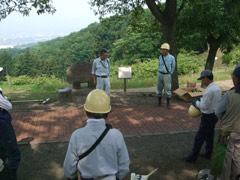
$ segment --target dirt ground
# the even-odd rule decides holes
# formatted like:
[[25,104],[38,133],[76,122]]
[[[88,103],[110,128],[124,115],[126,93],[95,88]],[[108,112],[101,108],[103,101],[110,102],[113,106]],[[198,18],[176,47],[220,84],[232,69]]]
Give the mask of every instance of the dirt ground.
[[[182,158],[190,153],[194,140],[195,132],[189,132],[187,133],[179,133],[144,136],[139,136],[125,137],[125,139],[128,149],[131,162],[130,167],[130,171],[124,180],[130,180],[130,175],[132,172],[144,175],[156,168],[161,169],[151,176],[148,180],[194,180],[198,171],[205,168],[211,168],[211,161],[199,158],[195,164],[183,163]],[[22,154],[22,160],[19,169],[19,180],[64,180],[62,165],[63,163],[68,144],[69,143],[57,143],[22,145],[20,147]],[[204,150],[203,146],[202,150]]]
[[[112,90],[111,95],[111,105],[116,108],[119,107],[124,107],[147,106],[155,106],[157,103],[156,87],[151,87],[153,88],[132,89],[128,89],[126,93],[124,93],[122,89],[118,90]],[[73,108],[83,108],[83,105],[86,99],[87,95],[91,90],[91,89],[84,88],[80,90],[73,92],[74,94],[73,98],[70,100],[62,102],[55,99],[50,99],[46,104],[42,104],[38,102],[17,102],[13,103],[14,109],[13,107],[13,111],[21,111],[44,110],[55,110]],[[226,80],[228,81],[220,81],[215,83],[221,87],[223,91],[229,90],[233,85],[231,80]],[[186,103],[184,102],[178,98],[176,94],[173,94],[173,96],[171,101],[174,105],[174,103],[178,104],[182,104]],[[200,87],[200,84],[196,85]],[[165,101],[165,98],[163,98],[163,101]],[[185,86],[180,86],[183,87]]]
[[[82,93],[77,95],[78,96],[73,96],[72,100],[64,101],[65,102],[58,101],[55,99],[51,99],[45,104],[41,104],[37,102],[13,102],[13,111],[22,111],[43,110],[47,110],[47,111],[64,109],[75,108],[83,108],[87,95],[89,91],[90,90],[85,90],[87,91],[82,91]],[[121,92],[112,92],[111,95],[111,103],[112,107],[116,108],[121,107],[127,107],[146,106],[153,106],[157,105],[157,97],[155,92],[129,92],[125,93]],[[171,102],[174,103],[186,103],[181,100],[175,95],[174,95]],[[165,103],[165,98],[163,98],[163,103]]]

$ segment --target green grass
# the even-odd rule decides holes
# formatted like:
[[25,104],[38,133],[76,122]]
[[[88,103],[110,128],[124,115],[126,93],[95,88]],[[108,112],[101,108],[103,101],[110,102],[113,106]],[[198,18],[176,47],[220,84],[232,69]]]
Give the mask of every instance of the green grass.
[[24,92],[22,93],[9,93],[5,94],[8,98],[9,99],[13,101],[26,100],[43,100],[49,98],[52,100],[56,100],[57,98],[57,93],[55,92],[41,92],[43,93],[39,92],[40,93],[34,92]]
[[[231,74],[233,71],[234,67],[217,67],[219,68],[214,68],[213,71],[214,77],[214,81],[231,80]],[[179,78],[179,83],[180,85],[187,84],[187,82],[191,82],[192,81],[200,83],[202,81],[198,80],[198,81],[196,80],[200,77],[200,73],[203,69],[202,67],[199,73],[184,75],[180,75]]]
[[214,151],[213,156],[212,167],[212,171],[211,171],[214,176],[219,177],[220,177],[222,173],[223,167],[225,156],[226,151],[227,147],[222,145],[218,143],[217,143],[215,148]]
[[[140,88],[153,87],[157,85],[157,76],[153,78],[141,79],[127,79],[127,88]],[[114,89],[123,89],[124,85],[124,80],[122,79],[114,79],[111,83],[111,88]]]

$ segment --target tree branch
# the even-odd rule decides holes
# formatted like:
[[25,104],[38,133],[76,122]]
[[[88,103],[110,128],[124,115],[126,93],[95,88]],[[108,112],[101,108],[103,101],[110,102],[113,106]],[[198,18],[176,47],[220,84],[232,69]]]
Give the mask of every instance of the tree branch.
[[151,11],[153,15],[157,18],[160,23],[163,23],[164,21],[163,14],[159,7],[158,6],[155,2],[155,0],[145,0],[146,3],[148,7]]
[[178,17],[180,13],[184,7],[184,6],[186,2],[186,0],[183,0],[180,6],[177,10],[177,17]]

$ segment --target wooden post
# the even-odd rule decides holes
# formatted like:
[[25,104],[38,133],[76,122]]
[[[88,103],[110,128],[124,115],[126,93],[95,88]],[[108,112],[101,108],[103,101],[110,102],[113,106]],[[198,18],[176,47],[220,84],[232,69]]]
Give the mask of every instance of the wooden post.
[[125,78],[124,78],[124,92],[126,92],[126,88],[127,84],[126,86],[127,79]]

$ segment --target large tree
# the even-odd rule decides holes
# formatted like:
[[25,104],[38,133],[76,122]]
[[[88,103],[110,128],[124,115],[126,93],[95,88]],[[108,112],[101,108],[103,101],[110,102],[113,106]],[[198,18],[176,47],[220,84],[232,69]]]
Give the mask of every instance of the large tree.
[[225,51],[230,51],[234,44],[239,44],[240,30],[240,9],[235,7],[234,1],[228,0],[205,0],[203,1],[195,1],[197,2],[187,4],[182,13],[181,19],[183,28],[185,28],[185,31],[189,31],[186,33],[197,33],[201,34],[201,36],[209,46],[209,51],[205,66],[205,69],[213,69],[215,59],[217,51],[219,48]]
[[[188,0],[166,0],[166,2],[162,2],[161,0],[132,0],[128,1],[126,0],[121,1],[115,0],[106,0],[102,1],[96,0],[90,0],[90,5],[93,7],[98,7],[95,11],[96,14],[100,14],[102,18],[106,13],[122,14],[131,11],[136,11],[143,8],[146,4],[154,16],[162,26],[163,40],[165,42],[169,43],[171,48],[170,53],[177,57],[177,49],[176,45],[177,37],[177,20],[180,13],[183,8],[185,3]],[[178,75],[177,66],[173,76],[173,89],[179,88],[178,87]],[[180,3],[179,5],[177,4]]]
[[32,9],[36,9],[37,13],[37,14],[48,13],[53,13],[57,10],[52,6],[52,0],[0,0],[0,21],[4,19],[10,14],[15,11],[16,12],[18,12],[26,16],[26,15],[30,15],[29,14]]

